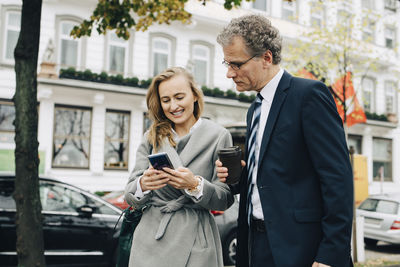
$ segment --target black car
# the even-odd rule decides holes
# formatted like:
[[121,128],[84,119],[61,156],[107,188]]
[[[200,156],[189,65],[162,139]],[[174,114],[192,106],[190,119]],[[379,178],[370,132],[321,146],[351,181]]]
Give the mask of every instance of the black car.
[[220,235],[221,239],[223,252],[224,262],[225,265],[235,265],[236,250],[237,238],[236,240],[237,222],[239,206],[238,198],[239,197],[235,196],[235,202],[230,208],[223,212],[217,211],[211,211],[214,215]]
[[[53,179],[40,178],[40,195],[42,207],[45,256],[47,266],[115,266],[117,245],[121,221],[115,229],[114,228],[122,211],[99,197],[76,187]],[[12,194],[14,190],[15,177],[2,175],[0,181],[0,266],[17,266],[15,218],[16,206]]]

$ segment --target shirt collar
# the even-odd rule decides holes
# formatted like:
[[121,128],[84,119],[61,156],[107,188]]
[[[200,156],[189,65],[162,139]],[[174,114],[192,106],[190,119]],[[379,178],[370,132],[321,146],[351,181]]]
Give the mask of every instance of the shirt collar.
[[[201,122],[202,122],[202,118],[199,118],[191,128],[190,127],[189,133],[191,133],[200,126]],[[173,128],[172,129],[173,139],[176,141],[179,137],[179,136]]]
[[284,70],[280,68],[278,72],[264,87],[260,92],[263,98],[263,100],[267,101],[268,103],[272,103],[273,98],[279,83],[283,75],[284,71]]

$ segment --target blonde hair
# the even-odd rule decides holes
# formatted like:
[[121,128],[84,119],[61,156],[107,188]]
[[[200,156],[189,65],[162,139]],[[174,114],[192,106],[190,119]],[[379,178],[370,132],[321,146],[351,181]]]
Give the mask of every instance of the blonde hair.
[[172,133],[173,123],[166,116],[162,108],[159,92],[159,87],[161,83],[170,79],[176,76],[181,75],[185,77],[189,84],[193,94],[198,99],[194,104],[194,109],[193,113],[196,120],[200,118],[204,107],[204,99],[202,91],[195,84],[193,76],[186,70],[180,67],[172,67],[165,70],[153,78],[147,93],[146,98],[147,105],[152,123],[149,130],[148,139],[149,143],[153,146],[153,150],[156,151],[162,145],[162,140],[166,137],[171,145],[174,147],[176,146]]

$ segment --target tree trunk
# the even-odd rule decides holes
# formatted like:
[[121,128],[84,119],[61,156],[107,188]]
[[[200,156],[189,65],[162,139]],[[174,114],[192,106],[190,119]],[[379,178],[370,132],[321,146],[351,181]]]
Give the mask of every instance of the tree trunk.
[[14,53],[15,61],[16,83],[16,92],[14,96],[14,101],[16,113],[14,124],[15,126],[15,141],[16,145],[15,154],[15,171],[16,175],[14,197],[16,204],[17,211],[16,216],[16,229],[17,237],[16,248],[19,266],[45,266],[41,208],[39,190],[38,167],[39,163],[38,152],[37,130],[38,126],[37,97],[37,68],[39,44],[42,0],[23,0],[21,22],[21,29],[18,41]]

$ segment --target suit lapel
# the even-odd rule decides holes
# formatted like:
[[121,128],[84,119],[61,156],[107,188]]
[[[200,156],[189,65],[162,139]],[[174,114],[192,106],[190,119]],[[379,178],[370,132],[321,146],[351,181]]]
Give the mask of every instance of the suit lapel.
[[264,131],[261,144],[259,158],[259,163],[262,162],[264,155],[269,143],[271,134],[274,127],[282,105],[285,99],[287,94],[286,90],[290,87],[290,81],[292,77],[290,74],[285,71],[278,85],[269,113]]

